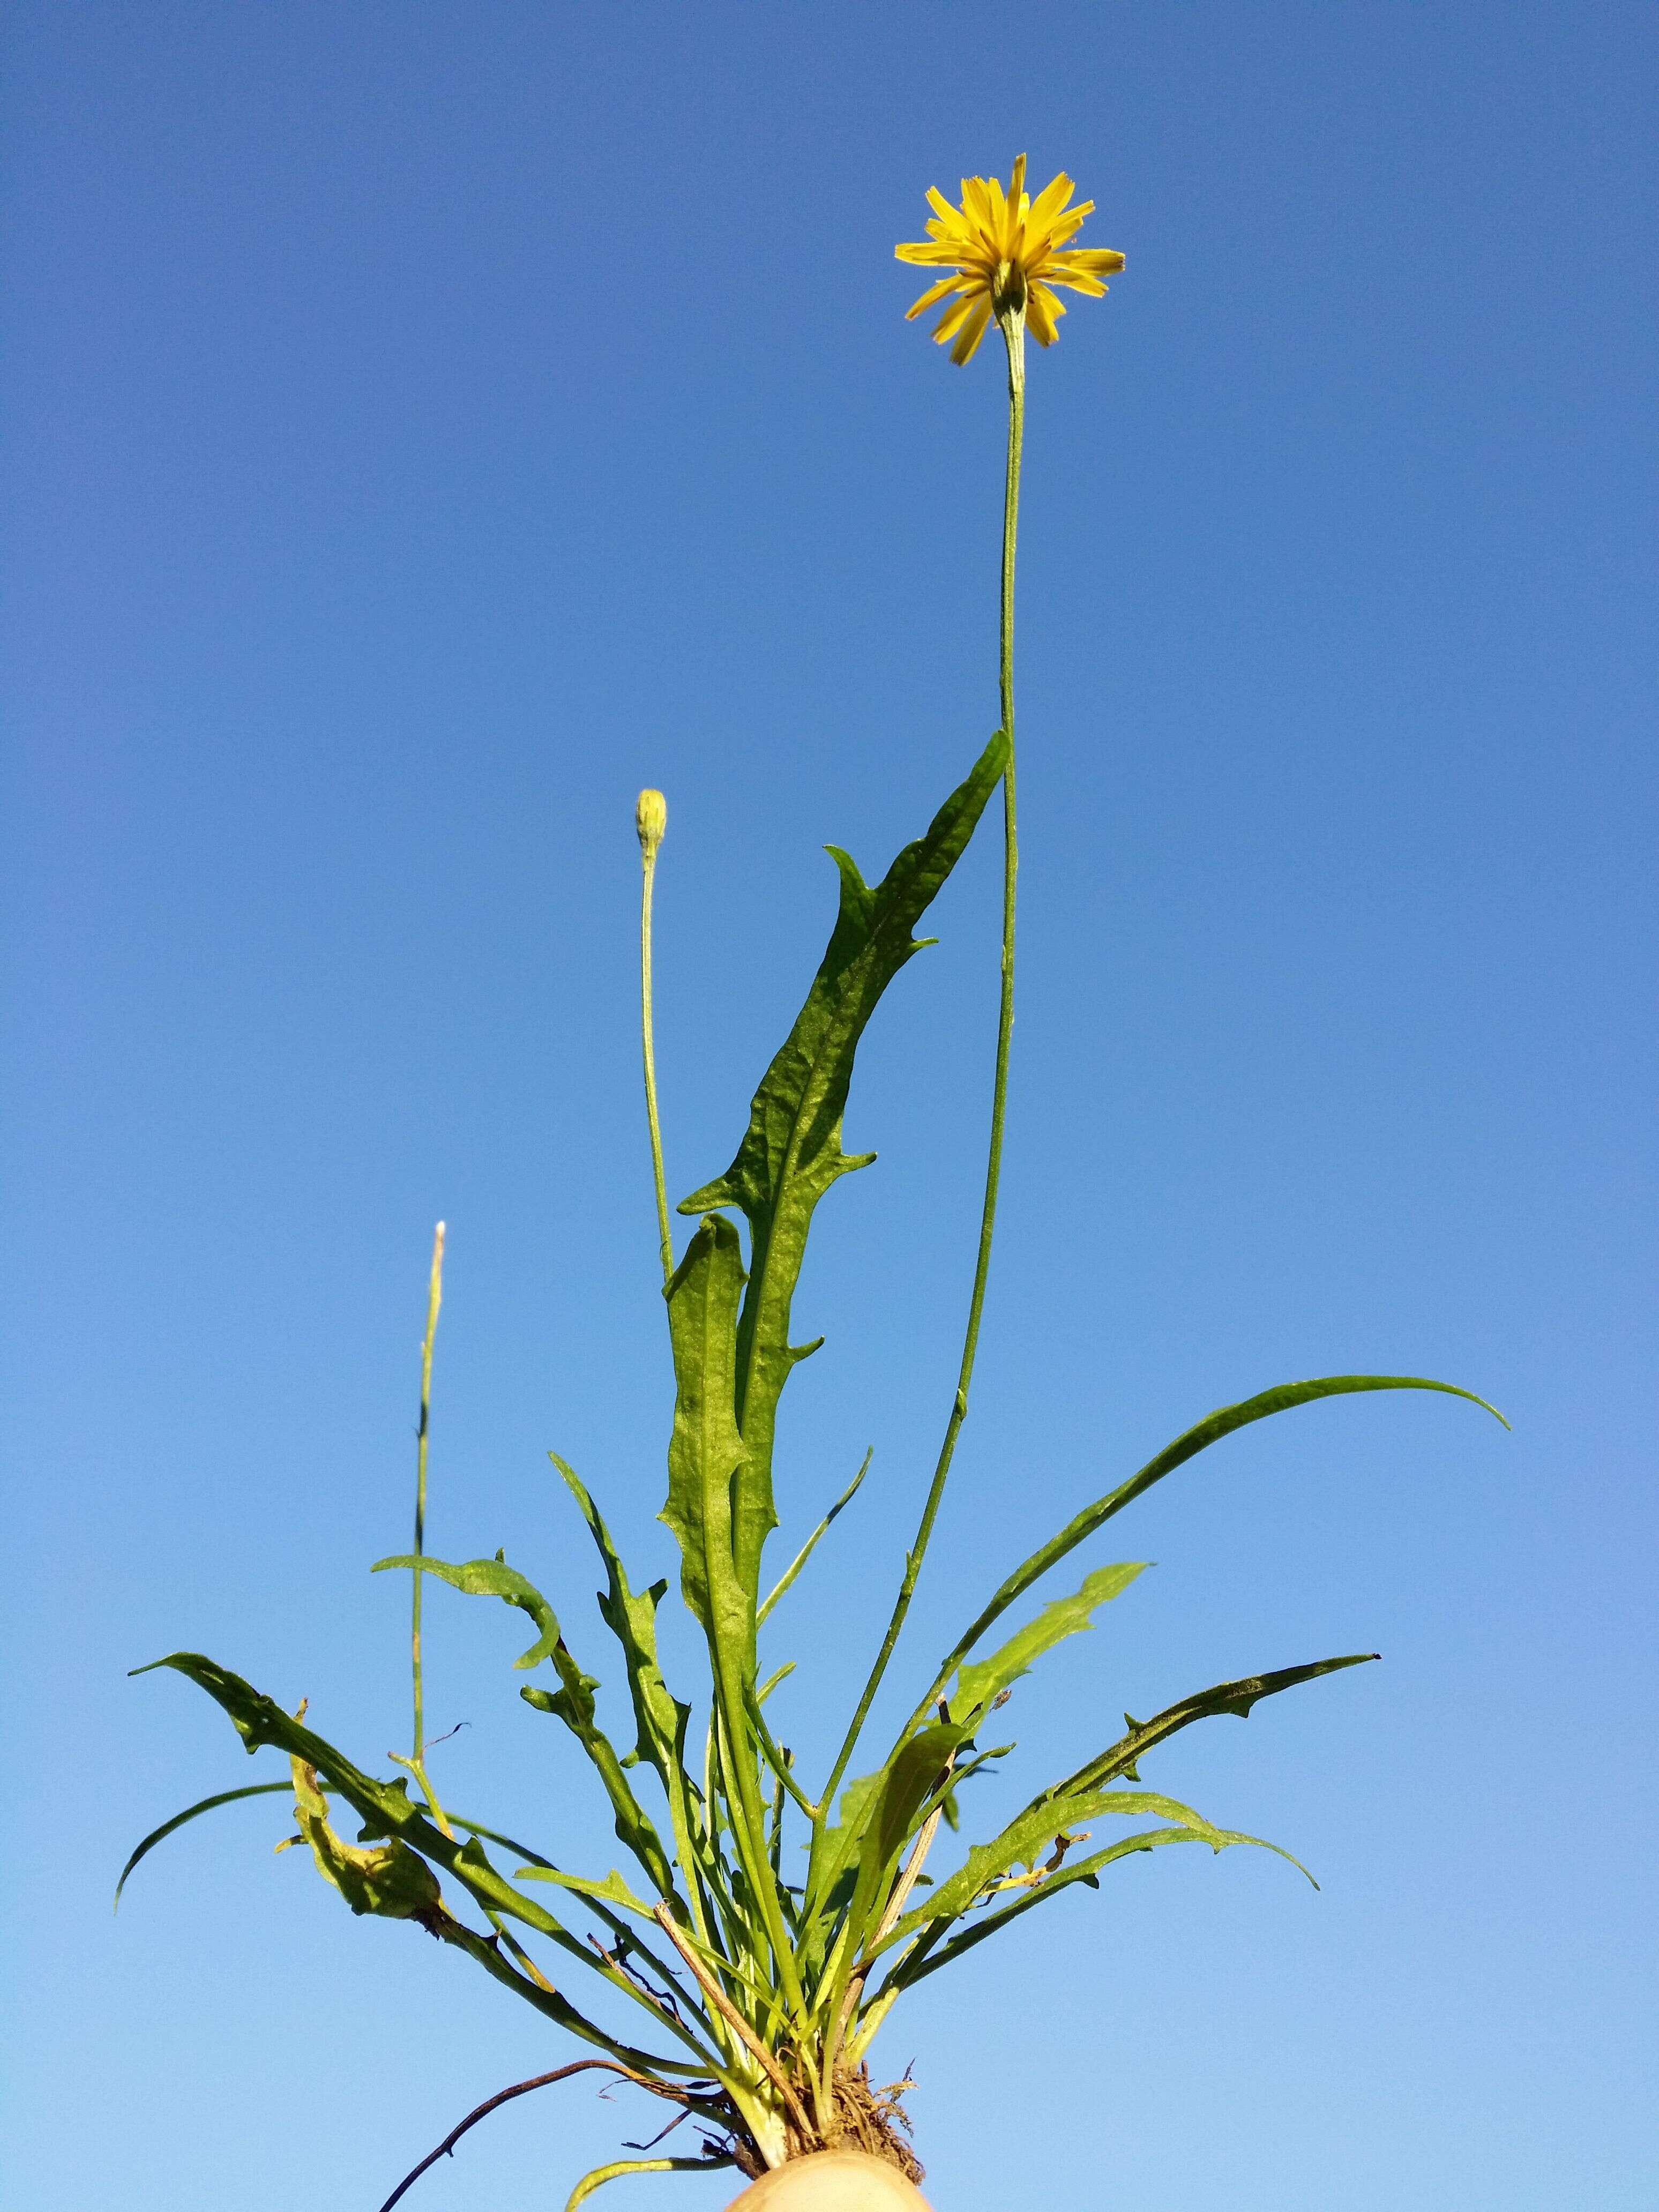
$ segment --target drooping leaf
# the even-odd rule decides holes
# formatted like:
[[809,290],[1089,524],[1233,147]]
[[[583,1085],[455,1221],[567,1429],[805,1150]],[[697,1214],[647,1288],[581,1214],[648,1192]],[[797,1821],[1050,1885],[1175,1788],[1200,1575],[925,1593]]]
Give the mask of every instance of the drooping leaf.
[[732,2156],[718,2151],[695,2157],[658,2157],[613,2161],[593,2169],[582,2177],[567,2200],[565,2212],[577,2212],[583,2203],[607,2182],[630,2175],[671,2172],[705,2172],[732,2166],[736,2161]]
[[[942,1663],[935,1682],[938,1689],[985,1632],[1035,1582],[1114,1516],[1178,1467],[1232,1431],[1267,1417],[1325,1397],[1382,1390],[1419,1389],[1454,1395],[1480,1406],[1503,1423],[1504,1418],[1484,1399],[1462,1388],[1421,1377],[1352,1375],[1317,1378],[1277,1387],[1212,1413],[1173,1441],[1130,1479],[1079,1512],[1008,1577]],[[931,1704],[931,1695],[917,1710],[918,1720]]]
[[1236,1832],[1176,1826],[1135,1832],[1079,1861],[1069,1860],[1041,1884],[1024,1893],[1014,1902],[984,1915],[938,1948],[925,1949],[920,1945],[896,1963],[883,1986],[880,1996],[909,1986],[955,1960],[1026,1912],[1080,1881],[1096,1887],[1099,1871],[1115,1862],[1170,1844],[1204,1843],[1214,1849],[1260,1841]]
[[316,1770],[301,1757],[291,1758],[296,1823],[310,1849],[319,1872],[339,1892],[354,1914],[416,1921],[435,1935],[453,1917],[444,1909],[439,1882],[424,1859],[398,1838],[366,1848],[345,1844],[328,1821],[326,1799],[319,1784]]
[[451,1564],[426,1556],[400,1555],[376,1561],[371,1572],[404,1569],[421,1571],[465,1594],[495,1596],[530,1616],[540,1632],[537,1642],[514,1662],[517,1669],[531,1669],[554,1656],[562,1640],[559,1623],[550,1603],[527,1578],[500,1558]]
[[540,1632],[537,1643],[514,1663],[524,1670],[550,1658],[561,1680],[556,1692],[526,1685],[520,1694],[532,1706],[563,1721],[592,1761],[611,1803],[616,1832],[666,1899],[677,1896],[670,1859],[653,1826],[630,1787],[617,1753],[596,1719],[598,1680],[582,1670],[569,1650],[551,1605],[529,1580],[499,1558],[452,1564],[425,1557],[398,1556],[377,1562],[374,1571],[417,1567],[465,1594],[494,1596],[529,1615]]
[[1204,1816],[1177,1801],[1151,1792],[1115,1790],[1055,1796],[1025,1809],[996,1837],[971,1848],[962,1868],[938,1882],[923,1904],[897,1923],[883,1948],[902,1942],[931,1921],[949,1921],[968,1911],[992,1884],[1017,1867],[1032,1867],[1060,1835],[1100,1818],[1160,1818],[1219,1846],[1220,1832]]
[[[216,1794],[182,1811],[155,1829],[136,1847],[123,1869],[114,1897],[117,1908],[129,1876],[155,1846],[197,1817],[219,1807],[244,1799],[270,1795],[293,1797],[295,1785],[291,1779],[246,1786]],[[545,1867],[552,1864],[531,1848],[451,1810],[448,1816],[453,1827],[501,1844],[525,1859]],[[385,1835],[385,1823],[376,1820],[370,1832],[372,1835]],[[391,1786],[406,1793],[407,1784],[401,1777]],[[325,1798],[326,1790],[320,1783],[316,1785]]]
[[747,1133],[728,1171],[683,1201],[679,1211],[691,1214],[735,1205],[747,1217],[751,1236],[750,1275],[738,1330],[735,1407],[747,1454],[735,1486],[734,1557],[751,1603],[757,1598],[761,1550],[775,1521],[770,1472],[778,1400],[800,1352],[788,1343],[790,1312],[813,1210],[833,1182],[874,1157],[846,1155],[842,1147],[842,1120],[858,1042],[886,987],[920,947],[912,930],[958,860],[1006,765],[1008,741],[999,731],[921,839],[903,848],[878,885],[868,887],[849,856],[830,847],[841,878],[840,908],[828,949],[801,1012],[755,1093]]
[[250,1785],[210,1796],[172,1817],[148,1834],[133,1850],[123,1869],[114,1893],[114,1907],[118,1910],[124,1887],[133,1871],[156,1845],[184,1826],[209,1811],[239,1800],[270,1794],[292,1795],[292,1783],[286,1781]]
[[595,2025],[556,1991],[542,1988],[512,1972],[489,1941],[447,1918],[438,1929],[444,1940],[468,1951],[494,1978],[504,1980],[536,2008],[574,2033],[645,2071],[706,2071],[709,2058],[690,2031],[664,2015],[618,1970],[576,1938],[556,1917],[498,1875],[482,1853],[446,1834],[406,1795],[402,1777],[395,1784],[376,1781],[333,1746],[235,1674],[200,1653],[178,1652],[133,1671],[137,1674],[169,1668],[197,1684],[227,1713],[250,1753],[269,1745],[301,1760],[356,1811],[367,1832],[404,1842],[430,1864],[455,1875],[482,1906],[521,1922],[605,1979],[613,1989],[653,2012],[658,2023],[699,2054],[694,2066],[636,2049]]
[[1066,1638],[1091,1627],[1094,1613],[1127,1588],[1145,1569],[1146,1562],[1108,1565],[1091,1572],[1076,1595],[1054,1601],[986,1660],[960,1667],[950,1702],[953,1713],[963,1720],[988,1707],[1000,1692],[1025,1673],[1038,1657]]

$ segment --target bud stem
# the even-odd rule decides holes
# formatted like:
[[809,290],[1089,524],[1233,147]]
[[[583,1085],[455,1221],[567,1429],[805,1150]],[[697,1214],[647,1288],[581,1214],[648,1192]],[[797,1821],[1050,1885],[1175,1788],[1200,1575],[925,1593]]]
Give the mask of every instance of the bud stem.
[[659,1124],[654,1054],[653,945],[654,876],[658,853],[665,826],[666,811],[659,793],[642,792],[636,812],[642,859],[641,935],[641,1037],[644,1083],[664,1283],[665,1287],[674,1273],[674,1259]]
[[411,1765],[418,1776],[422,1765],[425,1749],[422,1652],[422,1571],[419,1563],[424,1555],[430,1398],[434,1348],[441,1301],[442,1273],[446,1228],[441,1221],[435,1227],[429,1281],[426,1327],[422,1346],[421,1390],[417,1442],[416,1493],[414,1534],[415,1565],[412,1577],[411,1648],[413,1720]]

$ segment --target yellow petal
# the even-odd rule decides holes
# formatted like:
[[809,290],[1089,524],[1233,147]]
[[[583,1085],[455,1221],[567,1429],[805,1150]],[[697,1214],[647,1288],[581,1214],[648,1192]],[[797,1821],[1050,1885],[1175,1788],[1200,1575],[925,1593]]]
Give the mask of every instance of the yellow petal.
[[1075,188],[1071,179],[1063,173],[1058,173],[1032,202],[1030,221],[1033,228],[1047,224],[1065,207]]
[[918,298],[907,312],[906,319],[914,319],[946,294],[970,281],[954,276],[946,276],[936,283]]
[[964,365],[976,349],[991,319],[992,309],[989,295],[981,295],[969,319],[963,325],[952,349],[951,359],[957,365]]
[[1052,221],[1047,228],[1047,242],[1051,246],[1062,246],[1079,230],[1087,213],[1091,211],[1089,203],[1081,207],[1067,210]]
[[1027,315],[1030,328],[1041,344],[1046,347],[1054,343],[1058,334],[1056,327],[1057,319],[1066,313],[1064,306],[1046,286],[1037,283],[1032,286],[1028,295]]
[[1042,274],[1048,283],[1065,286],[1092,297],[1105,297],[1107,287],[1085,271],[1073,270],[1049,261],[1043,264]]
[[947,242],[921,241],[902,243],[895,246],[896,258],[915,265],[958,267],[962,265],[966,257],[957,246]]
[[988,311],[988,299],[976,289],[956,300],[948,307],[933,331],[935,342],[942,344],[949,341],[971,315],[983,299]]
[[1022,152],[1013,161],[1008,193],[1009,200],[1018,205],[1024,192],[1027,156]]

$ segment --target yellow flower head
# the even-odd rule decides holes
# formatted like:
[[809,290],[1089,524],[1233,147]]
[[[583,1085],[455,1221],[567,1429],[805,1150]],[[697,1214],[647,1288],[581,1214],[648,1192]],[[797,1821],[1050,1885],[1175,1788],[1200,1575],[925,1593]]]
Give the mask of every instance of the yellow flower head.
[[961,206],[951,205],[936,188],[927,192],[936,217],[927,224],[927,240],[897,245],[896,257],[907,263],[947,267],[953,272],[928,289],[907,313],[911,319],[943,298],[950,301],[933,333],[939,344],[955,340],[951,358],[960,366],[973,356],[991,319],[1022,314],[1042,345],[1053,344],[1064,306],[1049,287],[1057,283],[1095,297],[1107,290],[1101,278],[1126,266],[1123,253],[1106,249],[1062,250],[1095,206],[1091,201],[1068,208],[1075,186],[1061,173],[1033,201],[1024,190],[1025,155],[1017,157],[1006,192],[996,178],[963,178]]

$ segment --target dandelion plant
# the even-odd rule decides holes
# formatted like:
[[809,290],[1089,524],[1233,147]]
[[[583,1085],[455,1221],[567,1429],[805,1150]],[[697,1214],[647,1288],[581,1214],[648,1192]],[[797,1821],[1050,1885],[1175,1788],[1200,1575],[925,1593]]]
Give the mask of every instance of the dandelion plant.
[[[569,2207],[616,2175],[734,2166],[750,2178],[824,2148],[854,2145],[919,2177],[897,2086],[878,2087],[868,2068],[873,2039],[905,1991],[1122,1858],[1170,1845],[1256,1844],[1142,1780],[1148,1756],[1182,1729],[1375,1656],[1354,1652],[1225,1681],[1175,1699],[1038,1790],[994,1832],[945,1853],[938,1843],[968,1778],[1012,1753],[991,1721],[1019,1678],[1133,1583],[1140,1562],[1099,1563],[1055,1596],[1045,1579],[1149,1488],[1234,1431],[1317,1399],[1381,1389],[1474,1394],[1419,1377],[1346,1374],[1282,1384],[1208,1414],[1079,1511],[973,1606],[962,1633],[918,1680],[908,1718],[872,1751],[868,1729],[925,1564],[969,1401],[996,1225],[1013,1009],[1017,838],[1013,669],[1015,564],[1029,332],[1048,347],[1064,310],[1053,286],[1099,297],[1123,255],[1069,246],[1091,210],[1061,174],[1033,198],[1020,157],[1009,180],[964,179],[958,205],[933,191],[927,240],[897,246],[899,258],[944,271],[908,313],[945,303],[934,337],[965,365],[994,322],[1006,343],[1009,404],[1000,587],[999,726],[926,829],[872,884],[838,848],[839,903],[826,950],[789,1033],[762,1077],[732,1164],[678,1206],[695,1227],[677,1253],[663,1164],[652,1018],[652,890],[668,817],[659,793],[640,797],[641,1051],[674,1404],[662,1518],[679,1547],[679,1595],[702,1634],[707,1674],[672,1686],[659,1660],[656,1617],[669,1585],[635,1586],[603,1512],[576,1469],[551,1455],[600,1562],[599,1616],[627,1689],[627,1728],[602,1718],[586,1635],[571,1641],[545,1596],[503,1553],[449,1562],[426,1552],[427,1433],[444,1246],[437,1231],[422,1353],[414,1550],[377,1565],[411,1575],[412,1741],[390,1777],[361,1765],[296,1714],[207,1656],[181,1652],[154,1663],[189,1677],[227,1712],[249,1752],[278,1753],[286,1775],[208,1796],[144,1838],[121,1878],[167,1833],[219,1804],[263,1793],[290,1796],[298,1843],[354,1912],[415,1923],[588,2049],[482,2106],[398,2185],[388,2207],[471,2125],[510,2096],[596,2068],[666,2101],[701,2148],[618,2159],[577,2181]],[[842,1124],[860,1042],[890,983],[921,945],[915,933],[1000,791],[1004,855],[1000,988],[982,1205],[960,1356],[935,1465],[882,1639],[829,1771],[804,1773],[769,1724],[757,1638],[852,1492],[842,1494],[782,1572],[772,1559],[778,1409],[793,1370],[817,1345],[793,1341],[793,1305],[816,1209],[835,1183],[871,1159],[843,1150]],[[531,1625],[520,1696],[567,1731],[610,1809],[626,1869],[584,1875],[565,1866],[552,1836],[531,1847],[439,1801],[426,1760],[421,1600],[430,1580],[514,1607]],[[1009,1628],[1006,1620],[1042,1584],[1048,1601]]]

